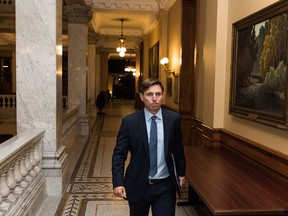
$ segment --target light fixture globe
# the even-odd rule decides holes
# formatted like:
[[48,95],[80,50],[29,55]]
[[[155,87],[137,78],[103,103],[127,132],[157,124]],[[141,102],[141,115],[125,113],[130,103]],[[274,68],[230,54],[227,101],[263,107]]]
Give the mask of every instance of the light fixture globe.
[[124,57],[125,55],[126,50],[125,45],[125,40],[123,36],[123,23],[125,19],[121,18],[123,19],[120,19],[121,23],[121,37],[117,40],[119,40],[118,48],[117,46],[116,50],[119,54],[120,57]]
[[165,65],[169,63],[169,59],[166,57],[165,57],[161,59],[160,62],[161,65]]
[[125,56],[125,52],[121,51],[120,50],[119,55],[120,57],[124,57]]
[[168,73],[168,75],[171,75],[176,76],[174,68],[173,70],[170,70],[168,67],[169,59],[166,57],[165,57],[160,60],[161,68],[163,71]]

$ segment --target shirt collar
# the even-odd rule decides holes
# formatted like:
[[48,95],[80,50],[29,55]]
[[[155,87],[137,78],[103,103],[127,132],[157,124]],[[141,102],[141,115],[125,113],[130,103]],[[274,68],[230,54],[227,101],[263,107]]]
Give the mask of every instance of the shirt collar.
[[[150,119],[153,115],[153,114],[149,112],[145,107],[144,109],[144,113],[146,122],[150,120]],[[162,119],[162,109],[160,108],[158,112],[157,112],[155,116],[157,116],[157,118]]]

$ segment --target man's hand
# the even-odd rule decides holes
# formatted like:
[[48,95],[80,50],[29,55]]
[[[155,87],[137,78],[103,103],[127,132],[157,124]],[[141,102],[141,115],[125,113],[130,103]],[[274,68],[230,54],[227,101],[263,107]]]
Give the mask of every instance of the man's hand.
[[179,183],[181,187],[183,187],[185,183],[185,176],[179,176]]
[[122,198],[126,199],[127,198],[126,195],[126,191],[124,187],[125,186],[117,186],[119,187],[115,187],[113,190],[114,195],[120,198]]

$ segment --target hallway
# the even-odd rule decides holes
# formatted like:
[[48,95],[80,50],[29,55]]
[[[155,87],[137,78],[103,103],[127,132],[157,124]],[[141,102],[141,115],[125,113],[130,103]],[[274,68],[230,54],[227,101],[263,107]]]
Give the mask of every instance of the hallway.
[[[90,138],[71,179],[70,183],[59,205],[55,215],[60,216],[74,216],[79,215],[92,216],[125,216],[129,215],[129,209],[126,201],[115,197],[112,192],[111,160],[112,152],[114,147],[118,129],[120,125],[122,117],[134,111],[134,101],[123,100],[108,103],[105,108],[106,115],[99,115],[96,120]],[[190,206],[184,207],[178,206],[176,212],[176,216],[198,216],[194,208]],[[50,203],[45,203],[47,209],[40,209],[42,210],[37,214],[43,216],[53,214],[48,207]],[[187,199],[187,190],[184,190],[183,198]]]

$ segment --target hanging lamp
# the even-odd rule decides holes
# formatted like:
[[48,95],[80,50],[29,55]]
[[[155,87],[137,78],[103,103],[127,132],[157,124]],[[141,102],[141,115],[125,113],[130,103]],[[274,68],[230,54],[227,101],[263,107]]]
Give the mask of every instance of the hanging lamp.
[[126,49],[125,44],[125,40],[123,36],[123,25],[124,19],[122,19],[124,18],[120,19],[121,23],[121,35],[119,39],[118,46],[116,49],[116,50],[119,54],[120,57],[124,57],[125,55]]

